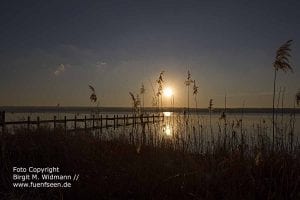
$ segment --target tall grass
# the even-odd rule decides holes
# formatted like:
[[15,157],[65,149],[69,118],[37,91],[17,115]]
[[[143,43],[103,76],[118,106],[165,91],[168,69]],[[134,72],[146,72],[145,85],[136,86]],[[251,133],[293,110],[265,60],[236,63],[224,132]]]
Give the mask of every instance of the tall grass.
[[196,84],[196,82],[194,79],[193,84],[193,94],[195,102],[195,107],[197,111],[198,105],[198,99],[197,101],[198,89],[199,88]]
[[157,88],[156,96],[158,105],[158,109],[159,108],[159,104],[160,102],[160,107],[163,108],[163,104],[162,95],[164,80],[164,75],[165,71],[161,71],[157,80],[156,81],[158,85]]
[[145,110],[145,105],[144,100],[145,102],[144,98],[146,90],[144,84],[142,83],[140,90],[140,94],[142,97],[142,112],[145,112],[144,108]]
[[292,68],[290,64],[289,57],[291,57],[290,53],[291,49],[290,48],[292,41],[293,40],[289,40],[280,46],[276,52],[275,60],[273,64],[274,70],[273,89],[273,102],[272,106],[273,110],[272,121],[272,138],[273,144],[274,146],[275,138],[275,103],[276,89],[277,71],[281,70],[285,72],[289,71],[288,70],[292,71]]
[[187,76],[187,77],[184,83],[187,88],[187,112],[189,116],[190,103],[189,105],[190,93],[190,86],[193,82],[193,80],[192,80],[190,71],[188,69]]
[[129,92],[129,94],[131,98],[132,102],[133,114],[137,114],[140,113],[140,109],[141,103],[140,98],[138,94],[136,94],[136,96],[131,92]]

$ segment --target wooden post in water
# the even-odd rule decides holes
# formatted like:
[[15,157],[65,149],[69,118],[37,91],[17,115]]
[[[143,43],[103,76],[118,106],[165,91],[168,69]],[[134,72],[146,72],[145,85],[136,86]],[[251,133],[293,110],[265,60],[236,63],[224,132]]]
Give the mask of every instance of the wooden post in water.
[[106,129],[108,126],[108,119],[107,121],[108,115],[106,115]]
[[56,116],[54,116],[54,122],[53,120],[54,126],[54,130],[56,127]]
[[40,118],[41,117],[37,116],[37,129],[41,128],[40,127]]
[[154,125],[155,121],[155,116],[154,118],[155,115],[153,113],[153,117],[152,115],[153,119],[152,123],[153,122]]
[[114,114],[113,123],[113,127],[115,131],[115,124],[116,118],[115,120],[115,116]]
[[124,113],[123,118],[123,125],[126,126],[126,118]]
[[87,125],[86,120],[86,116],[85,114],[84,121],[84,125],[85,131],[86,133]]
[[144,121],[143,118],[144,118],[143,114],[141,114],[140,119],[140,120],[141,125]]
[[64,123],[65,135],[67,132],[67,120],[65,115],[64,117]]
[[116,126],[118,129],[118,116],[117,114],[116,121]]
[[29,132],[30,126],[30,116],[28,116],[27,119],[27,129]]
[[2,111],[0,114],[1,114],[0,119],[0,123],[2,127],[2,134],[6,133],[5,132],[5,111]]
[[74,124],[74,129],[76,132],[77,124],[77,117],[75,113]]

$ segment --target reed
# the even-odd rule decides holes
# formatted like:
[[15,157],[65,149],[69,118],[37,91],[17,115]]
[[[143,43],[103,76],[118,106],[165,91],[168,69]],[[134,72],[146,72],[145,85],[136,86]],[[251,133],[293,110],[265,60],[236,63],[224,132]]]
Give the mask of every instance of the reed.
[[146,90],[144,84],[142,83],[140,90],[140,94],[142,97],[142,112],[146,111],[143,109],[145,109],[144,98]]
[[157,96],[158,107],[159,109],[159,100],[161,104],[160,107],[163,108],[162,94],[164,81],[164,75],[165,71],[161,71],[157,80],[156,81],[158,85],[157,87],[156,98]]
[[290,48],[292,41],[293,40],[289,40],[286,42],[277,49],[274,63],[273,64],[274,70],[273,89],[273,102],[272,106],[273,110],[272,121],[272,138],[273,144],[274,146],[275,138],[275,105],[276,87],[277,73],[280,69],[281,70],[285,72],[290,71],[288,70],[293,71],[293,70],[290,64],[289,57],[291,57],[290,53],[291,49]]
[[137,114],[140,113],[140,109],[141,103],[140,98],[138,94],[136,94],[136,96],[131,92],[129,92],[129,94],[131,98],[132,102],[133,114]]
[[194,79],[193,84],[193,94],[195,102],[195,107],[197,112],[198,104],[197,98],[198,92],[198,88],[200,88],[196,85],[196,81]]
[[190,95],[190,86],[193,82],[193,80],[192,80],[190,71],[188,69],[187,76],[187,77],[184,83],[187,88],[187,112],[189,116],[189,111],[190,107],[189,103]]

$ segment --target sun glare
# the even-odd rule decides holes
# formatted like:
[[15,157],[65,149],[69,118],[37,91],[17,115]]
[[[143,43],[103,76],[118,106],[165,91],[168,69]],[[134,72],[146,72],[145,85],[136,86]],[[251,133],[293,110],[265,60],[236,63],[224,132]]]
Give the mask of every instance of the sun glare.
[[168,87],[164,89],[164,95],[167,97],[171,97],[173,94],[173,92],[171,88],[169,87]]

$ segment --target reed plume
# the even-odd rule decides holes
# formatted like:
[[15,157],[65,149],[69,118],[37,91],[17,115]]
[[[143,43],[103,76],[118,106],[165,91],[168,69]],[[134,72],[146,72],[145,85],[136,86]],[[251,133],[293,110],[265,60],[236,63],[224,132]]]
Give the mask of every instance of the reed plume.
[[196,85],[196,81],[194,79],[193,84],[193,94],[195,98],[195,104],[197,110],[197,100],[198,88],[200,88]]
[[273,64],[274,67],[277,72],[279,69],[285,71],[283,72],[287,72],[289,70],[293,71],[292,67],[291,66],[289,61],[289,57],[291,57],[290,53],[289,53],[291,50],[291,48],[290,48],[292,40],[289,40],[281,46],[279,48],[276,52],[275,62]]
[[198,88],[200,88],[196,85],[196,81],[194,79],[193,84],[194,82],[193,89],[193,95],[197,95],[198,93]]
[[135,97],[134,94],[131,92],[129,92],[129,94],[132,100],[133,110],[136,114],[137,113],[139,112],[139,108],[141,101],[140,103],[140,99],[138,93]]
[[140,89],[140,93],[142,96],[142,103],[143,113],[144,111],[144,95],[146,90],[143,83],[142,84]]
[[97,100],[97,96],[95,92],[95,90],[93,86],[89,85],[89,87],[92,93],[91,92],[90,98],[91,102],[95,103]]
[[213,109],[213,99],[210,99],[209,103],[209,107],[208,108],[210,113]]
[[159,104],[159,99],[161,96],[161,107],[163,106],[162,103],[162,90],[163,90],[164,76],[163,78],[165,71],[161,71],[157,81],[156,81],[158,84],[158,89],[156,95],[158,99],[158,106]]

